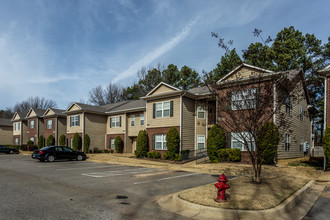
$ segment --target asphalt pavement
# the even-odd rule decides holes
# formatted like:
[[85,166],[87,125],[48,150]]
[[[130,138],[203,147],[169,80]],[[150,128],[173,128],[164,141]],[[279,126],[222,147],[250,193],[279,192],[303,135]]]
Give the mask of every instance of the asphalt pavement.
[[314,219],[321,220],[325,220],[330,219],[330,187],[325,187],[324,191],[322,193],[318,199],[310,210],[307,214],[303,219],[306,220]]
[[0,155],[0,219],[94,219],[187,219],[182,216],[163,210],[154,202],[160,197],[186,189],[215,182],[218,176],[214,176],[207,174],[177,171],[109,164],[96,163],[87,161],[60,161],[51,163],[34,160],[29,156],[19,155]]

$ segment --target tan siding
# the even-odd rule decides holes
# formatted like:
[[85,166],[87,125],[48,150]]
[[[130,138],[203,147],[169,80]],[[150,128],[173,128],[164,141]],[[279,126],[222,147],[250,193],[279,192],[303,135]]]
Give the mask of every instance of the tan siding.
[[99,115],[93,114],[85,113],[85,134],[88,134],[90,138],[90,149],[92,149],[96,147],[100,149],[104,149],[105,147],[105,137],[106,127],[105,129],[107,119],[106,116]]
[[[147,127],[150,128],[163,127],[180,126],[180,97],[178,96],[179,97],[165,98],[156,100],[148,101],[147,104],[147,123],[148,121]],[[173,117],[155,118],[153,118],[153,103],[161,102],[165,102],[163,101],[173,101]]]
[[[133,136],[133,137],[138,135],[139,131],[146,129],[145,120],[145,119],[144,120],[144,125],[140,125],[140,114],[144,114],[144,118],[145,118],[145,113],[146,112],[139,112],[137,113],[133,113],[127,114],[127,133],[129,137]],[[131,115],[135,115],[135,125],[133,126],[131,126]]]
[[[290,124],[289,128],[285,130],[280,128],[281,138],[278,149],[278,159],[289,158],[295,158],[304,156],[304,152],[300,150],[300,141],[306,142],[311,146],[311,121],[308,115],[307,103],[306,99],[300,97],[304,97],[303,89],[301,90],[299,95],[300,99],[292,102],[292,110],[290,116],[285,113],[285,106],[281,109],[285,114],[285,120],[289,122]],[[285,133],[290,134],[291,138],[290,151],[285,151]],[[303,122],[300,121],[300,106],[302,106],[305,113]],[[302,85],[300,84],[297,89],[302,89]]]
[[[21,135],[22,123],[21,121],[17,121],[19,122],[14,122],[13,124],[12,131],[12,135]],[[20,130],[14,130],[15,128],[15,124],[18,123],[20,124],[19,129]]]
[[32,112],[31,110],[27,116],[28,117],[36,117],[37,116],[35,112],[32,110]]
[[[121,114],[121,115],[108,116],[107,118],[106,131],[107,134],[120,134],[125,133],[125,127],[126,119],[125,114]],[[110,121],[111,123],[110,118],[113,117],[118,117],[116,116],[121,116],[121,127],[116,127],[110,128]]]
[[76,105],[75,104],[69,109],[67,110],[70,111],[74,111],[81,110],[81,108],[80,108]]
[[18,114],[16,114],[13,120],[15,121],[16,120],[20,120],[20,118]]
[[41,118],[39,118],[37,119],[38,123],[39,135],[38,133],[39,137],[41,135],[43,135],[44,131],[44,120]]
[[234,80],[247,77],[252,76],[257,73],[262,73],[263,71],[253,69],[246,67],[244,67],[240,69],[235,73],[233,74],[224,81],[227,81]]
[[182,108],[183,112],[182,117],[182,150],[194,150],[195,128],[194,124],[195,122],[194,113],[195,115],[195,101],[191,99],[184,97],[183,96],[182,104],[183,104]]
[[57,144],[61,135],[66,135],[66,129],[67,131],[66,126],[67,126],[66,119],[67,118],[64,118],[60,117],[61,118],[58,118],[57,122],[57,126],[58,132],[57,130],[58,134],[57,141]]
[[28,139],[27,133],[28,127],[26,120],[25,122],[21,122],[21,126],[23,127],[21,127],[23,130],[22,135],[23,133],[23,139],[22,143],[27,143]]
[[12,131],[12,127],[6,126],[0,126],[0,144],[5,145],[13,144],[12,143],[13,134]]
[[47,110],[46,114],[44,115],[46,116],[50,116],[56,114],[51,110]]
[[[67,118],[67,131],[68,135],[70,133],[82,133],[83,129],[83,125],[82,120],[83,122],[83,114],[75,114],[71,115],[68,115]],[[75,116],[76,115],[80,115],[80,126],[74,126],[70,127],[70,118],[71,116]]]
[[[204,100],[200,100],[202,101],[196,101],[196,108],[195,112],[196,124],[196,136],[194,140],[195,140],[195,145],[197,150],[197,136],[200,135],[204,135],[205,137],[205,147],[206,149],[207,136],[206,138],[207,121],[207,102]],[[198,119],[197,112],[197,107],[199,106],[203,106],[205,111],[205,118],[203,119]]]
[[152,93],[148,95],[154,95],[168,92],[175,91],[175,90],[164,85],[162,85]]

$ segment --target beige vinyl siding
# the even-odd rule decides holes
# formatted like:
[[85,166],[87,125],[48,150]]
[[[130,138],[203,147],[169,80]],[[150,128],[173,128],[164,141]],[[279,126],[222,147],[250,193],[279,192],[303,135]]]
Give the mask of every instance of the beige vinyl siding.
[[182,117],[182,150],[190,150],[190,151],[194,150],[195,128],[194,124],[195,122],[194,113],[195,115],[195,100],[193,100],[189,98],[183,97],[182,100],[182,108],[183,112]]
[[16,114],[13,120],[13,121],[20,120],[20,118],[18,114]]
[[107,117],[102,115],[91,114],[89,113],[85,113],[85,134],[88,134],[90,138],[90,149],[92,149],[96,147],[100,149],[104,149],[105,147],[105,137]]
[[152,93],[148,95],[154,95],[158,94],[165,93],[173,91],[175,91],[175,90],[164,85],[162,85]]
[[[165,127],[180,126],[180,96],[176,96],[178,97],[165,98],[149,101],[147,103],[147,127],[150,128]],[[153,104],[156,103],[160,102],[164,102],[165,101],[173,101],[173,117],[171,117],[153,118]]]
[[51,110],[50,109],[48,110],[47,111],[45,115],[46,116],[51,116],[56,114]]
[[[201,101],[196,101],[195,120],[196,118],[196,136],[194,140],[195,140],[195,145],[197,150],[197,136],[200,135],[205,135],[205,146],[206,148],[207,136],[206,138],[207,121],[207,101],[203,100],[199,100]],[[198,106],[203,106],[205,111],[205,115],[204,119],[198,119],[198,117],[197,110]]]
[[[140,125],[140,114],[144,114],[144,118],[145,118],[145,112],[140,112],[136,113],[133,113],[127,114],[127,132],[128,136],[137,136],[139,132],[140,131],[146,129],[146,125],[145,125],[146,120],[144,119],[144,125]],[[135,117],[135,125],[133,126],[131,126],[131,115],[134,115]]]
[[258,70],[249,68],[247,67],[242,67],[240,70],[233,74],[224,81],[236,80],[241,78],[245,78],[251,76],[255,74],[262,73],[263,71]]
[[[22,126],[22,122],[20,121],[15,121],[14,123],[13,121],[12,134],[13,135],[21,135]],[[21,124],[19,126],[19,130],[14,130],[15,128],[15,124],[17,123]]]
[[44,131],[44,120],[40,118],[37,119],[38,123],[39,134],[37,135],[40,135],[38,136],[43,135]]
[[[286,116],[285,118],[290,124],[289,128],[285,130],[280,128],[281,139],[278,148],[278,158],[280,159],[291,158],[295,158],[304,156],[304,152],[300,150],[300,144],[301,140],[308,143],[311,148],[311,121],[308,115],[307,103],[306,99],[301,97],[305,97],[303,89],[301,83],[297,88],[301,89],[299,97],[300,97],[300,100],[294,100],[292,103],[292,108],[290,116],[286,114],[285,109],[285,105],[281,110]],[[291,139],[290,150],[285,152],[285,134],[290,134]],[[302,106],[305,113],[303,122],[300,121],[300,106]]]
[[0,144],[3,145],[7,145],[12,144],[13,136],[11,135],[13,135],[12,131],[12,127],[8,126],[0,126]]
[[27,132],[28,126],[27,121],[23,121],[25,122],[21,122],[21,126],[23,138],[21,143],[23,144],[24,142],[24,144],[27,143],[28,139]]
[[67,110],[70,111],[74,111],[81,110],[81,108],[80,108],[76,105],[75,104],[69,109]]
[[[125,133],[126,114],[122,114],[118,115],[114,115],[110,116],[107,117],[107,121],[106,130],[107,134],[120,134]],[[116,116],[121,116],[121,127],[114,127],[110,128],[110,122],[111,122],[110,118],[113,117],[118,117]]]
[[27,116],[27,118],[36,117],[37,116],[35,112],[32,110],[31,110]]
[[[68,115],[67,118],[67,131],[68,135],[70,133],[82,133],[83,129],[83,114],[79,113],[80,114],[76,114]],[[70,127],[70,118],[71,116],[75,116],[78,115],[80,116],[80,122],[79,126],[74,126]]]
[[58,134],[57,141],[58,141],[61,135],[66,135],[67,127],[66,118],[64,117],[60,117],[58,118],[57,119],[57,130]]

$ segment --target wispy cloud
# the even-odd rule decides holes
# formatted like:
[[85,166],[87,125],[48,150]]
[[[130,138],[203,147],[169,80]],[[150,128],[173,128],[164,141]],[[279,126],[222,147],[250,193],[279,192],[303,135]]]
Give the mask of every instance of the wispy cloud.
[[159,47],[158,47],[146,55],[141,59],[136,62],[127,69],[118,75],[113,79],[114,84],[115,83],[119,81],[135,75],[140,68],[148,65],[167,52],[171,50],[178,44],[184,40],[190,33],[192,28],[197,22],[199,18],[199,16],[195,17],[190,23],[185,26],[181,32],[180,32],[175,36]]

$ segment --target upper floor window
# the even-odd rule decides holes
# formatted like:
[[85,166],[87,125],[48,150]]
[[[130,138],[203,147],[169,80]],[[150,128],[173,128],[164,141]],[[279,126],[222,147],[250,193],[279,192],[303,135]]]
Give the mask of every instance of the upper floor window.
[[174,116],[173,115],[173,101],[167,101],[163,102],[155,103],[153,105],[153,118],[170,117]]
[[131,126],[135,126],[135,115],[131,115],[130,120],[131,118]]
[[116,117],[111,117],[110,120],[110,125],[111,129],[113,127],[121,127],[121,116],[114,116]]
[[300,106],[300,121],[303,122],[304,121],[303,108],[304,107]]
[[286,113],[289,115],[291,115],[292,104],[291,103],[291,97],[287,97],[285,100],[286,109]]
[[205,119],[205,111],[203,106],[198,106],[197,109],[197,118],[200,119]]
[[140,114],[140,125],[144,125],[144,114]]
[[290,134],[285,134],[285,151],[290,151],[290,149],[291,139]]
[[205,135],[197,135],[197,146],[198,150],[204,149],[205,147]]
[[31,120],[29,124],[29,128],[32,129],[36,128],[35,127],[35,120]]
[[241,150],[242,151],[247,151],[245,144],[246,143],[250,151],[255,151],[255,141],[252,136],[249,132],[232,132],[231,135],[231,144],[232,148],[236,148]]
[[53,127],[53,120],[47,120],[47,129],[52,129]]
[[256,106],[257,88],[249,88],[249,89],[233,91],[231,94],[231,109],[234,110],[238,110],[251,109],[256,108]]
[[14,122],[14,130],[17,131],[15,130],[20,130],[20,122],[16,122],[15,124]]
[[70,116],[70,127],[76,126],[80,126],[80,115],[76,115],[74,116]]

